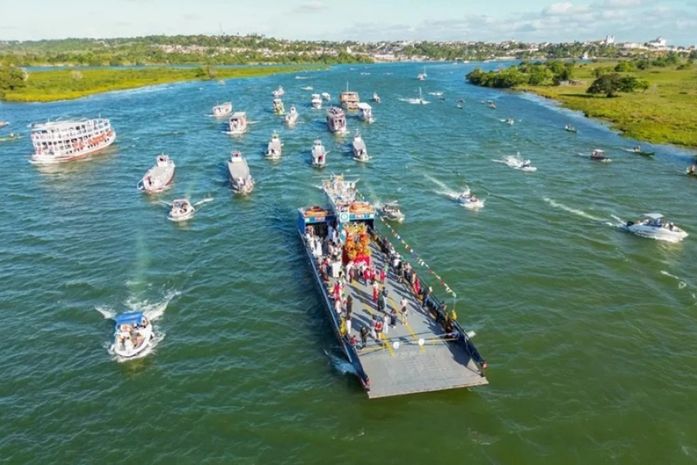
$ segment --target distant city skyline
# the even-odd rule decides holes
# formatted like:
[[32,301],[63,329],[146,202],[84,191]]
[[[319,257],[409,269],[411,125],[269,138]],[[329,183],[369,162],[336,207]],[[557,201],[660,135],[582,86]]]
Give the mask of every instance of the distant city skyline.
[[113,0],[107,4],[84,0],[64,0],[60,2],[47,2],[43,0],[25,0],[1,7],[0,40],[34,40],[76,37],[105,38],[151,35],[228,34],[261,34],[282,39],[375,41],[388,40],[493,41],[516,40],[528,42],[565,42],[603,39],[608,34],[614,36],[618,42],[644,42],[660,36],[665,37],[670,45],[689,45],[697,43],[697,7],[695,0],[582,0],[568,1],[530,0],[524,2],[505,0],[486,2],[467,0],[344,0],[293,0],[279,1],[201,0],[195,2],[179,0]]

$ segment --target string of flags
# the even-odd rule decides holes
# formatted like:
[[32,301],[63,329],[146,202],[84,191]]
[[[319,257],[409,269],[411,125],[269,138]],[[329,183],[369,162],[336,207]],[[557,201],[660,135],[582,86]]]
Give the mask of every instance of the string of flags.
[[438,282],[442,285],[446,292],[456,298],[457,296],[450,286],[446,283],[440,275],[435,272],[403,238],[395,231],[393,227],[389,224],[380,216],[378,216],[383,225],[387,227],[393,237],[400,241],[405,250],[414,256],[418,264],[427,270],[432,275],[436,278]]

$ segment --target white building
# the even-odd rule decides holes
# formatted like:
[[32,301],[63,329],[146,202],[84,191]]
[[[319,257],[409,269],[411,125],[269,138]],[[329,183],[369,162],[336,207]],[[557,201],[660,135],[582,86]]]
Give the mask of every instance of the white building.
[[659,37],[649,42],[646,44],[650,47],[655,48],[666,48],[667,46],[667,41],[664,37]]
[[602,42],[603,45],[611,45],[615,43],[615,36],[611,35],[606,35],[605,39]]

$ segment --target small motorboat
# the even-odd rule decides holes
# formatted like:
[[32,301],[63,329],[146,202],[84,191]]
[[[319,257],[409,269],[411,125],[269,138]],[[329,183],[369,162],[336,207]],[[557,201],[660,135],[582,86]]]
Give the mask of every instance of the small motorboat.
[[232,135],[240,135],[246,132],[248,126],[247,117],[245,112],[234,112],[230,118],[228,123],[229,131],[228,133]]
[[500,119],[501,122],[512,126],[513,124],[514,126],[515,120],[512,118],[507,118],[503,119]]
[[277,115],[284,115],[285,111],[283,101],[279,98],[274,98],[272,102],[273,108],[274,113]]
[[358,103],[358,108],[360,112],[360,119],[367,123],[371,124],[375,121],[372,112],[372,108],[369,104],[362,102]]
[[22,137],[20,134],[16,133],[10,133],[6,136],[1,136],[0,138],[0,142],[9,142],[17,140],[21,138]]
[[267,159],[276,160],[280,159],[282,155],[282,149],[283,145],[278,134],[274,132],[271,137],[268,143],[266,153],[265,151],[265,156]]
[[379,95],[375,92],[374,92],[372,96],[372,101],[379,104],[380,102],[381,104],[381,99]]
[[282,97],[285,93],[285,92],[282,86],[279,85],[277,89],[272,92],[272,94],[274,98],[278,98]]
[[393,221],[400,223],[404,222],[405,216],[399,206],[398,201],[392,201],[384,203],[380,209],[380,213],[386,220]]
[[670,242],[680,242],[689,234],[671,222],[666,221],[661,213],[646,213],[639,221],[629,221],[620,225],[620,228],[639,236],[659,240]]
[[694,163],[688,167],[685,173],[686,175],[690,176],[697,177],[697,164],[694,164]]
[[473,194],[471,192],[469,188],[466,188],[458,197],[458,202],[465,208],[474,210],[479,209],[484,207],[484,200],[480,199]]
[[233,109],[232,102],[224,102],[224,103],[217,105],[212,108],[212,115],[217,118],[220,117],[224,117],[231,113]]
[[459,109],[463,109],[465,105],[465,101],[463,99],[459,99],[456,104],[457,108]]
[[322,99],[320,95],[321,94],[312,94],[311,100],[311,104],[312,108],[317,109],[321,109],[322,105]]
[[353,158],[357,161],[362,162],[366,162],[370,160],[366,145],[359,132],[356,130],[352,144]]
[[417,75],[417,80],[421,81],[425,81],[428,75],[427,74],[424,65],[423,71]]
[[655,155],[655,152],[643,151],[640,146],[634,146],[636,147],[628,148],[621,149],[627,152],[644,156],[651,156]]
[[573,133],[577,133],[577,129],[573,126],[568,124],[565,124],[564,129],[565,131]]
[[246,160],[239,151],[233,151],[230,159],[228,162],[228,170],[230,178],[232,190],[237,194],[244,195],[250,194],[254,188],[255,183],[252,177]]
[[123,360],[136,358],[141,355],[145,355],[150,347],[153,336],[152,324],[148,320],[142,312],[136,311],[119,314],[115,319],[114,341],[109,350]]
[[161,154],[156,157],[156,163],[146,173],[136,187],[142,191],[150,194],[153,193],[159,193],[171,187],[175,174],[175,164],[168,155]]
[[494,160],[494,161],[506,164],[508,166],[515,169],[527,172],[534,172],[538,169],[532,165],[530,159],[523,159],[518,151],[517,155],[512,155],[506,156],[501,160]]
[[492,100],[487,100],[486,105],[491,109],[496,109],[496,105],[494,101]]
[[326,159],[328,153],[323,145],[321,140],[318,139],[314,141],[311,153],[312,153],[312,166],[318,168],[323,168],[326,164]]
[[9,123],[8,121],[0,120],[0,128],[2,128],[10,124]]
[[331,95],[329,93],[325,92],[324,92],[320,94],[322,95],[321,96],[324,101],[330,101],[331,99]]
[[192,203],[186,198],[176,199],[172,202],[170,211],[168,217],[169,220],[176,222],[182,222],[193,218],[195,213],[195,209]]
[[594,149],[591,153],[590,158],[591,160],[605,162],[610,162],[611,160],[606,155],[603,149]]
[[299,115],[295,107],[296,106],[291,106],[289,112],[285,116],[285,121],[288,126],[294,126],[296,123]]

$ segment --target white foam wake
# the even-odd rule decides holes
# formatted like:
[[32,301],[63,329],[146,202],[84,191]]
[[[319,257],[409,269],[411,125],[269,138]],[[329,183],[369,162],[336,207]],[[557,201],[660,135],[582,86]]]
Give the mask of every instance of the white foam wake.
[[415,98],[399,98],[399,100],[408,103],[418,105],[425,105],[430,103],[430,102],[423,99]]
[[553,207],[584,218],[600,222],[605,220],[594,216],[582,210],[570,207],[566,205],[556,201],[548,197],[544,197],[543,200],[551,206]]

